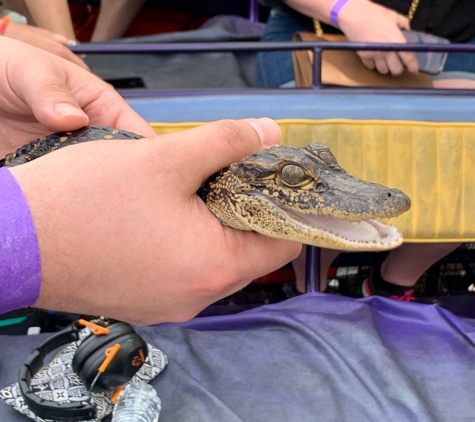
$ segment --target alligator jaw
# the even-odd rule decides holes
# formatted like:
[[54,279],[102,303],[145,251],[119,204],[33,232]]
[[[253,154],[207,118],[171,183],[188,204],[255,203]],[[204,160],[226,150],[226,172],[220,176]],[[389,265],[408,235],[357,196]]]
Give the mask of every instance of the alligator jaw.
[[300,224],[303,230],[313,232],[321,236],[322,234],[342,244],[341,247],[350,250],[387,250],[392,249],[400,245],[403,240],[401,233],[395,227],[387,225],[375,220],[366,220],[358,222],[351,222],[342,220],[328,216],[315,216],[300,214],[287,213],[287,216],[292,220],[294,224]]
[[379,221],[370,219],[361,221],[345,221],[331,216],[303,214],[288,207],[273,201],[269,201],[274,210],[285,223],[288,227],[292,227],[296,233],[301,233],[301,242],[307,244],[326,247],[336,249],[354,251],[381,251],[393,249],[403,243],[403,237],[397,228],[383,223]]

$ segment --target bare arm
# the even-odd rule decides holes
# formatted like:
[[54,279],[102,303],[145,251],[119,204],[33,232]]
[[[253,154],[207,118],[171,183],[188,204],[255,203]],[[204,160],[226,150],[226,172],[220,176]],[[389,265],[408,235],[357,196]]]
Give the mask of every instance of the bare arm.
[[98,18],[91,41],[101,41],[109,39],[118,38],[122,36],[129,26],[133,19],[144,4],[145,0],[102,0]]
[[[350,41],[359,42],[402,43],[406,42],[400,29],[410,29],[409,20],[395,11],[379,5],[368,0],[349,0],[342,8],[338,15],[338,26]],[[418,65],[414,54],[410,52],[388,52],[364,51],[358,53],[364,65],[370,69],[376,69],[383,74],[390,73],[397,76],[403,72],[403,67],[401,60],[410,72],[418,73]],[[285,0],[287,5],[303,14],[326,23],[330,23],[330,12],[336,0]]]
[[70,13],[67,0],[25,0],[25,3],[34,21],[35,25],[53,32],[61,34],[72,40],[76,38],[74,32]]

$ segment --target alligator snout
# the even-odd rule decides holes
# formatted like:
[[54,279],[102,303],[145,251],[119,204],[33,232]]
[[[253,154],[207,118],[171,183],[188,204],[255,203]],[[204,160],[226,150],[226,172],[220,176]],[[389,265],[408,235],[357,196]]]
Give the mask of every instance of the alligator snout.
[[385,202],[389,203],[398,210],[401,210],[400,213],[407,211],[411,205],[411,201],[409,197],[405,193],[398,189],[390,189],[385,192],[381,195],[381,199]]
[[389,188],[379,184],[363,181],[345,174],[345,178],[336,179],[331,181],[327,179],[329,189],[321,194],[322,201],[318,205],[319,211],[326,215],[330,215],[347,220],[354,221],[376,218],[389,218],[396,217],[405,212],[410,208],[411,204],[410,198],[400,190],[395,188]]
[[[379,194],[368,200],[362,210],[362,211],[370,214],[373,213],[374,217],[385,217],[389,218],[398,216],[408,210],[411,205],[411,201],[409,197],[399,189],[394,188],[390,189],[386,188]],[[378,187],[382,185],[374,185]]]
[[394,188],[387,190],[380,195],[380,198],[384,201],[395,201],[393,200],[402,201],[409,201],[409,205],[410,203],[410,199],[405,193],[398,189]]

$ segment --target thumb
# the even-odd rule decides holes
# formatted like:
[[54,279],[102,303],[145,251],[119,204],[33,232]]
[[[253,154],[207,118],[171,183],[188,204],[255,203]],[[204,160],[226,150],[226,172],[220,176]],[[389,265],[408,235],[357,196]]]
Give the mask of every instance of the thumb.
[[270,147],[278,142],[280,138],[280,128],[274,121],[268,118],[260,118],[243,121],[229,120],[224,120],[212,123],[187,131],[189,136],[184,136],[185,132],[170,135],[177,137],[177,146],[180,150],[179,156],[183,159],[182,164],[186,167],[190,182],[189,187],[195,192],[208,177],[233,163],[240,161],[244,158],[266,147]]
[[410,23],[408,18],[404,16],[397,13],[396,14],[396,24],[399,29],[406,29],[406,30],[410,29]]
[[37,85],[39,87],[33,97],[29,96],[25,99],[31,108],[34,115],[41,124],[52,131],[58,131],[73,130],[85,126],[89,123],[89,119],[85,112],[80,108],[77,102],[64,81],[59,78],[54,78]]

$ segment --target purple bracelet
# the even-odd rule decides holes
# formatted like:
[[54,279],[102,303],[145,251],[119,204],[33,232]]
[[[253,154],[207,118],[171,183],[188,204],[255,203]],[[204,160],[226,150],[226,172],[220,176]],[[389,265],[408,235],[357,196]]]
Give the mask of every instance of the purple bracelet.
[[34,224],[26,199],[20,186],[9,170],[3,166],[0,170],[0,189],[2,193],[0,201],[0,314],[24,307],[34,305],[39,296],[41,284],[41,264],[39,247]]
[[341,10],[346,4],[349,0],[336,0],[332,7],[331,11],[330,12],[330,20],[332,25],[336,27],[338,27],[338,16]]

